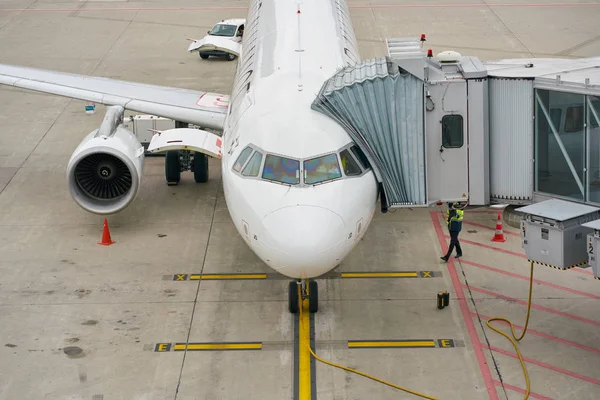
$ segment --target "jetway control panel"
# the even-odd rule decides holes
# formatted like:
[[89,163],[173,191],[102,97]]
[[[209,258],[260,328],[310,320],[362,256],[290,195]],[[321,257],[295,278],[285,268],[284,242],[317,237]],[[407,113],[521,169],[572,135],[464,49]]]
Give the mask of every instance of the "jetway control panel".
[[[588,268],[588,236],[593,230],[588,223],[594,223],[600,230],[600,209],[595,207],[556,199],[552,199],[516,209],[516,211],[524,214],[521,223],[521,232],[522,246],[526,253],[528,260],[543,265],[562,270],[570,269],[576,267]],[[597,239],[600,240],[600,233]]]

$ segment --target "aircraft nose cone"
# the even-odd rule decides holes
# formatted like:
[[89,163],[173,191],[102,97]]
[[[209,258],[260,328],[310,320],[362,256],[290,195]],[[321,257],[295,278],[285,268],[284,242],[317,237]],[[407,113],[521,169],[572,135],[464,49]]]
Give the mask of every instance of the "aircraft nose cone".
[[291,206],[282,208],[268,215],[264,220],[264,225],[267,235],[264,239],[265,244],[276,251],[277,255],[276,260],[269,260],[270,265],[283,274],[297,278],[299,273],[312,277],[317,276],[336,266],[344,246],[346,235],[344,222],[340,216],[325,208],[314,206]]

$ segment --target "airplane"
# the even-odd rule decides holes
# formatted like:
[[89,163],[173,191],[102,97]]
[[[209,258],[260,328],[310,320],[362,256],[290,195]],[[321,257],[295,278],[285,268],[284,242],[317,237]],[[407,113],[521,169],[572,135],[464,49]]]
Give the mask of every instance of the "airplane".
[[[0,64],[0,84],[63,96],[107,105],[107,112],[99,128],[87,135],[73,153],[67,167],[68,187],[75,202],[89,212],[104,215],[120,212],[133,201],[140,186],[144,162],[144,149],[135,135],[122,125],[124,109],[177,120],[175,129],[156,132],[147,151],[166,152],[165,172],[173,171],[181,150],[192,151],[194,175],[198,183],[208,180],[208,157],[221,158],[224,193],[229,212],[237,231],[256,255],[272,269],[289,278],[288,308],[291,313],[299,312],[300,299],[309,298],[310,313],[318,312],[318,286],[314,279],[337,267],[360,241],[371,223],[380,193],[374,173],[365,156],[340,124],[309,107],[323,84],[340,69],[361,62],[346,0],[250,0],[241,47],[235,49],[239,55],[232,93],[228,95],[152,85]],[[206,130],[188,128],[186,123],[222,132],[221,136]],[[221,41],[216,48],[227,50]],[[234,45],[240,45],[228,39],[220,38]]]

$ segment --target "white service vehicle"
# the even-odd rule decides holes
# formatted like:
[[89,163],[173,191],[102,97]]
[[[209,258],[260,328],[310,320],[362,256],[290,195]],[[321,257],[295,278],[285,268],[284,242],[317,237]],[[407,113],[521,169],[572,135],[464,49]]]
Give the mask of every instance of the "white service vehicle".
[[188,49],[189,52],[198,51],[199,55],[202,59],[208,59],[210,55],[224,57],[231,62],[240,54],[245,22],[245,19],[226,19],[216,24],[211,30],[207,31],[208,35],[200,40],[193,40]]

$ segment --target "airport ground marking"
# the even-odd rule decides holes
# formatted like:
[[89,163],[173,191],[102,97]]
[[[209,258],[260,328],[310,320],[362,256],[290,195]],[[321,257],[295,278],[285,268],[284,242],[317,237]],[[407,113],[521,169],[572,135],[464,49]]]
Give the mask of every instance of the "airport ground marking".
[[[310,341],[312,347],[328,347],[338,349],[367,349],[390,348],[400,349],[421,348],[452,348],[465,346],[462,340],[446,338],[430,339],[403,339],[381,340],[377,339],[361,340],[340,340],[336,341],[326,340],[314,340],[314,316],[308,315],[308,321],[303,321],[311,327],[309,332],[303,332],[306,341]],[[163,342],[145,345],[145,350],[161,353],[188,351],[234,351],[238,350],[269,351],[279,351],[294,348],[299,357],[300,345],[299,329],[295,329],[295,341],[240,342]],[[314,367],[310,367],[311,372],[314,376]],[[311,359],[311,363],[315,360]]]
[[187,281],[210,280],[246,280],[267,279],[267,274],[263,273],[249,273],[245,274],[175,274],[171,277],[173,281]]
[[162,352],[160,353],[168,352],[191,351],[229,351],[252,350],[262,350],[263,346],[263,342],[205,342],[187,343],[183,342],[177,343],[172,343],[157,343],[154,347],[154,352]]
[[453,339],[405,339],[401,340],[372,340],[350,341],[347,342],[348,348],[355,349],[366,349],[385,348],[387,349],[394,348],[445,348],[464,347],[464,342]]
[[[438,278],[443,276],[441,271],[396,271],[366,272],[335,272],[323,275],[321,279],[334,279],[338,278],[349,279],[398,278]],[[266,273],[228,274],[183,274],[166,275],[163,279],[179,282],[189,281],[212,280],[228,281],[233,280],[287,280],[290,278],[277,274]]]

